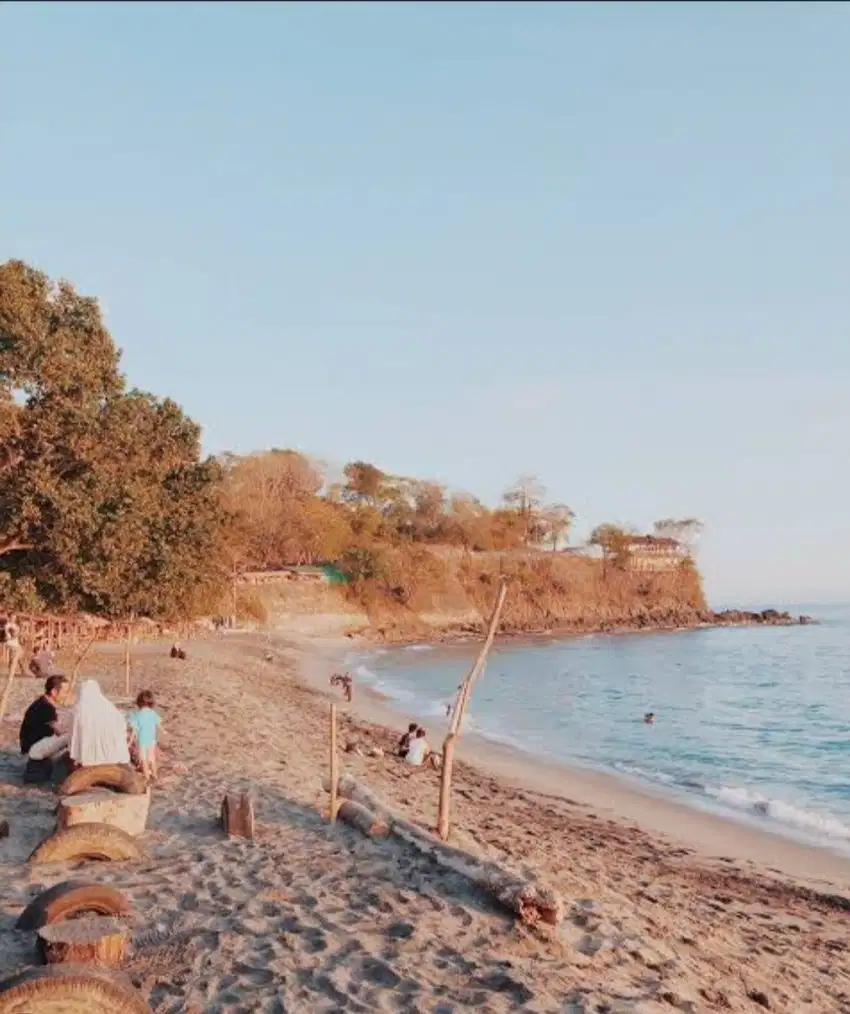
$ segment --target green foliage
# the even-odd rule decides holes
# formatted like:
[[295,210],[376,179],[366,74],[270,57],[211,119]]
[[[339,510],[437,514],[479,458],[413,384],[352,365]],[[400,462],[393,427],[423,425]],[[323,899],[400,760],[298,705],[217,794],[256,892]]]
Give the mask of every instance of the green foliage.
[[18,260],[0,266],[0,418],[3,429],[2,485],[0,489],[0,569],[18,590],[35,587],[38,597],[53,610],[81,609],[113,616],[141,615],[172,617],[187,615],[220,585],[224,569],[220,549],[228,516],[222,501],[221,469],[215,462],[200,460],[200,430],[172,401],[127,388],[118,368],[119,354],[101,320],[97,301],[79,296],[68,283],[52,284],[46,276]]

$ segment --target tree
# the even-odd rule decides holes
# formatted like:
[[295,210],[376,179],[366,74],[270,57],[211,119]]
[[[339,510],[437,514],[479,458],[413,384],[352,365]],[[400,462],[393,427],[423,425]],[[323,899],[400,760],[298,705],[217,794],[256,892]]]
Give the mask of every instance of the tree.
[[621,567],[628,562],[629,544],[632,534],[623,526],[612,523],[603,523],[594,528],[588,540],[588,544],[600,548],[606,561],[612,561],[615,565]]
[[574,513],[570,507],[564,504],[554,504],[543,507],[539,514],[539,542],[544,543],[550,543],[553,551],[557,551],[561,544],[566,542],[575,517]]
[[132,612],[166,616],[189,613],[222,580],[221,533],[229,520],[221,500],[221,475],[217,463],[200,458],[200,430],[173,401],[127,389],[118,368],[119,353],[101,319],[97,300],[79,296],[67,282],[51,283],[47,276],[17,260],[0,266],[0,420],[4,434],[0,496],[0,571],[19,586],[29,578],[44,602],[57,609],[83,609],[119,616]]
[[365,503],[374,507],[378,507],[386,477],[384,472],[372,464],[361,461],[355,461],[347,464],[344,469],[345,482],[342,488],[342,496],[346,501],[354,503]]
[[509,487],[503,495],[503,502],[508,509],[514,511],[519,517],[523,531],[523,544],[527,545],[534,540],[535,533],[539,530],[539,512],[542,506],[546,493],[546,489],[536,476],[526,474],[519,477],[513,486]]

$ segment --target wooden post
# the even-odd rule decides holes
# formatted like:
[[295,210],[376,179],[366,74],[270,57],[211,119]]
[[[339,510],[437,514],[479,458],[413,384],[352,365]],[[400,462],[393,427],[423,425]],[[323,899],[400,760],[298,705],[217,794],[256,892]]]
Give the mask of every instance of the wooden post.
[[70,680],[63,695],[63,700],[67,700],[71,693],[76,682],[82,664],[94,644],[97,637],[96,629],[75,661],[72,671]]
[[337,817],[338,801],[338,780],[339,782],[337,739],[337,707],[335,703],[330,703],[330,822],[335,822]]
[[501,581],[489,623],[487,635],[478,656],[469,673],[459,688],[450,722],[449,731],[444,742],[443,750],[437,831],[440,838],[444,841],[448,839],[450,827],[451,788],[453,765],[453,754],[473,685],[483,670],[497,631],[507,592],[507,582]]
[[132,632],[132,619],[127,626],[127,630],[125,646],[124,668],[125,672],[125,696],[129,698],[131,695],[131,669],[130,660]]
[[12,668],[10,665],[6,682],[6,684],[3,691],[2,698],[0,698],[0,723],[5,716],[14,679],[14,673]]

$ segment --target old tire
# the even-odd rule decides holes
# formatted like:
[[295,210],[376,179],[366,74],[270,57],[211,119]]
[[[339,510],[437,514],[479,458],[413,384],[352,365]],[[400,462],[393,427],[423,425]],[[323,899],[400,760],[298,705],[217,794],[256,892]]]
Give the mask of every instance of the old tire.
[[127,765],[111,764],[79,768],[71,773],[60,785],[58,791],[60,796],[69,796],[81,793],[96,787],[108,788],[123,793],[137,795],[143,794],[148,790],[144,776]]
[[76,880],[69,880],[58,884],[40,893],[23,911],[16,922],[16,928],[22,930],[33,930],[84,914],[94,914],[103,916],[126,917],[132,914],[132,908],[128,899],[117,889],[109,885]]
[[134,838],[121,829],[103,823],[80,823],[55,833],[44,840],[33,852],[27,862],[34,864],[82,859],[120,861],[140,858],[140,851]]
[[142,997],[124,977],[90,967],[62,965],[26,970],[0,982],[0,1014],[151,1014],[150,1008]]

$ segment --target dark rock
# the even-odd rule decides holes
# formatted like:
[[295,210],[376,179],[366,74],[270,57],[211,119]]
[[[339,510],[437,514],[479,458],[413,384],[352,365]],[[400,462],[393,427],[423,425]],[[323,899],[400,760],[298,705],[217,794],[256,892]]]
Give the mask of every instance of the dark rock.
[[768,995],[764,992],[760,990],[749,990],[747,994],[748,998],[766,1009],[770,1009],[770,1001]]

